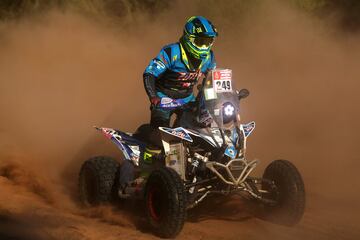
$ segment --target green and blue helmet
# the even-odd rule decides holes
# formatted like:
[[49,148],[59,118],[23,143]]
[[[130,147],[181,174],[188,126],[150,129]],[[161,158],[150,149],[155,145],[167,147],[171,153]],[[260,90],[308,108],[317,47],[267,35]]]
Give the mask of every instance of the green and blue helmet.
[[201,16],[193,16],[188,19],[185,25],[183,35],[181,39],[181,42],[183,46],[187,51],[189,53],[194,57],[198,59],[202,59],[207,57],[210,53],[211,48],[213,44],[214,40],[218,35],[217,31],[213,24],[207,19]]

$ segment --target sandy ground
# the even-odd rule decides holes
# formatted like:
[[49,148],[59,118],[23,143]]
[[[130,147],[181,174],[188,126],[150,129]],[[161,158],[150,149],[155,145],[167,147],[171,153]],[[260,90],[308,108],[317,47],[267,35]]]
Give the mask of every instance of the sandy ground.
[[[0,177],[1,190],[7,193],[0,196],[0,239],[75,239],[157,239],[145,227],[143,215],[139,210],[135,210],[134,206],[121,206],[103,207],[92,209],[65,209],[60,206],[56,207],[48,203],[46,199],[36,194],[6,178]],[[353,214],[360,209],[340,207],[335,204],[328,208],[324,207],[324,203],[329,203],[326,199],[316,196],[309,196],[308,200],[311,204],[307,208],[303,220],[296,227],[285,227],[266,222],[254,217],[254,206],[238,198],[231,198],[211,199],[207,201],[200,207],[189,212],[188,219],[183,230],[177,239],[264,239],[272,238],[277,239],[358,239],[360,232],[358,225],[359,217]]]
[[[137,126],[148,119],[148,105],[141,79],[143,69],[163,45],[178,40],[186,16],[204,13],[197,9],[190,13],[182,6],[159,16],[158,20],[151,22],[139,17],[132,27],[122,27],[68,13],[53,12],[46,15],[0,25],[0,239],[44,240],[51,239],[156,239],[144,226],[142,212],[132,205],[82,209],[77,202],[77,175],[82,162],[90,156],[104,154],[119,157],[118,150],[92,129],[94,124],[133,132]],[[236,9],[227,9],[225,5],[208,12],[221,33],[215,44],[218,66],[233,69],[236,88],[249,88],[252,95],[241,104],[243,121],[256,120],[257,127],[248,144],[248,158],[258,158],[262,162],[254,175],[260,175],[270,160],[282,158],[290,159],[299,169],[303,176],[307,195],[306,213],[300,224],[292,228],[277,225],[255,218],[253,205],[240,199],[209,200],[191,213],[178,239],[360,239],[360,201],[358,173],[360,162],[358,153],[360,113],[359,109],[360,49],[358,44],[359,36],[354,34],[344,34],[291,9],[270,4],[238,21]],[[223,18],[221,13],[224,9],[229,11],[228,18]]]

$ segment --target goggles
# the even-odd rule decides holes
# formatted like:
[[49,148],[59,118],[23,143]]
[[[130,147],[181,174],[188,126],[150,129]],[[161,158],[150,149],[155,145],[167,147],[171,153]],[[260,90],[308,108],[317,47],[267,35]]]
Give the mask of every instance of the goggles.
[[197,48],[206,50],[207,49],[212,46],[212,45],[214,42],[214,37],[198,37],[190,36],[189,39],[191,43],[197,47]]

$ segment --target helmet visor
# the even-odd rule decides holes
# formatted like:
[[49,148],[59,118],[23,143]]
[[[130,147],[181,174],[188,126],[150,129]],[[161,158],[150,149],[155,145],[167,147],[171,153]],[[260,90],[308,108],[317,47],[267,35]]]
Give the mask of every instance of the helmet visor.
[[214,41],[214,37],[190,37],[190,40],[192,43],[193,44],[200,49],[207,49],[212,46],[212,45]]

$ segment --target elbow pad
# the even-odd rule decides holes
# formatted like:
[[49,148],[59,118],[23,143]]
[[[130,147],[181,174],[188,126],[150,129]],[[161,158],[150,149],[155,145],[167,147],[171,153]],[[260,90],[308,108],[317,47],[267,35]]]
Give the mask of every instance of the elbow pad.
[[145,90],[150,99],[151,98],[157,97],[156,92],[155,82],[156,78],[155,76],[151,74],[146,73],[143,75],[143,79]]

